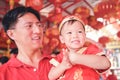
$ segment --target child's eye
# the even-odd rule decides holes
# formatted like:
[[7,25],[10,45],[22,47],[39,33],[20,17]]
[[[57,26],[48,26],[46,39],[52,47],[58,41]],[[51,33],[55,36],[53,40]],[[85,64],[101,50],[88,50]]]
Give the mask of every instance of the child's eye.
[[67,34],[72,34],[72,32],[67,32]]
[[82,31],[78,31],[78,33],[82,33]]

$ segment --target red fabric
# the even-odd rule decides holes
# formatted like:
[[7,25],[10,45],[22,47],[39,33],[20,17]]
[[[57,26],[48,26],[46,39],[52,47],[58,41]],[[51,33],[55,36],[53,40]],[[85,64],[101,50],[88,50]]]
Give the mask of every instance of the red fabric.
[[35,68],[29,65],[25,64],[21,62],[17,59],[14,57],[10,59],[7,63],[0,67],[0,80],[48,80],[48,73],[51,67],[49,66],[51,66],[49,62],[50,57],[49,59],[49,57],[44,57],[39,63],[39,68],[35,71],[34,72]]
[[[76,65],[66,71],[64,74],[65,75],[61,77],[63,78],[59,80],[99,80],[99,74],[93,69],[83,65]],[[99,49],[99,48],[94,45],[90,45],[83,53],[84,54],[96,54],[100,52],[102,51],[100,50]],[[62,60],[63,54],[61,53],[57,56],[57,59],[60,63]]]
[[106,80],[117,80],[117,76],[116,75],[112,75],[112,74],[108,76]]
[[89,45],[85,51],[84,50],[83,54],[96,54],[101,52],[103,50],[99,49],[96,45],[90,44],[92,45]]

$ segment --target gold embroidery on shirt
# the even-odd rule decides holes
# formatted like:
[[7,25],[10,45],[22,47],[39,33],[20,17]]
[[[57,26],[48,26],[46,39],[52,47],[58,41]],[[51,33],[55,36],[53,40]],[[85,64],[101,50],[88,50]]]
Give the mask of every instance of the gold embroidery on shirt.
[[88,47],[84,47],[80,49],[77,53],[79,54],[83,54],[83,53],[87,48]]
[[66,77],[65,76],[64,74],[63,74],[56,80],[61,80]]
[[73,80],[83,80],[82,73],[82,69],[80,68],[76,70],[73,77]]

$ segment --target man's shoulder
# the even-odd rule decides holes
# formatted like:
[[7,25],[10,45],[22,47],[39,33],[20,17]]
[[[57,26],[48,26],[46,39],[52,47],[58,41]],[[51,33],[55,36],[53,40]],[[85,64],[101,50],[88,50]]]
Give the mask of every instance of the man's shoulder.
[[13,60],[12,58],[8,60],[9,61],[5,63],[1,66],[0,67],[0,72],[3,72],[8,70],[12,64],[10,63],[12,63],[16,60]]
[[1,73],[6,72],[6,70],[8,70],[9,65],[8,67],[8,62],[6,63],[1,66],[0,67],[0,73],[3,72]]

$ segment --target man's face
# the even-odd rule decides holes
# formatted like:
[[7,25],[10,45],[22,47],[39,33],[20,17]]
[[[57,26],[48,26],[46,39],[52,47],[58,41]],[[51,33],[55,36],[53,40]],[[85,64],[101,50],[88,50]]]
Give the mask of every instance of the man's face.
[[9,30],[8,34],[10,34],[11,38],[15,41],[16,45],[25,48],[23,47],[36,48],[40,48],[42,44],[43,34],[43,27],[40,22],[36,17],[36,16],[31,13],[26,13],[26,14],[19,18],[18,19],[17,23],[15,25],[15,29],[13,29]]

